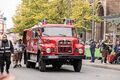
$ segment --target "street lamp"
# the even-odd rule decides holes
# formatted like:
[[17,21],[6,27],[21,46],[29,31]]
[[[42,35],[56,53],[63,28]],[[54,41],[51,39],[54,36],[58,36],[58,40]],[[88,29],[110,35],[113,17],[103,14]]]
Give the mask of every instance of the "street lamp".
[[94,20],[94,0],[92,0],[92,37],[93,41],[94,39],[95,31],[94,33],[95,30],[94,23],[95,25]]
[[92,40],[94,40],[95,33],[95,29],[94,25],[95,27],[94,16],[94,0],[88,0],[89,2],[92,6]]
[[3,12],[0,16],[0,20],[2,25],[2,35],[4,32],[5,25],[4,27],[5,23],[5,22],[7,18],[2,16],[5,14]]
[[70,0],[68,0],[68,18],[70,18]]

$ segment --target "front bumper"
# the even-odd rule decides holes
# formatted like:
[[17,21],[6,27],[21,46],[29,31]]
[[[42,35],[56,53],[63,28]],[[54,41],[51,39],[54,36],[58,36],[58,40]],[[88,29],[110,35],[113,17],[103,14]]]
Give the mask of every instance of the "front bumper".
[[70,60],[74,59],[72,60],[77,59],[78,60],[85,59],[85,55],[74,56],[72,55],[48,55],[50,56],[46,55],[48,56],[42,56],[42,59],[46,60],[51,59],[57,59],[55,60],[59,59],[60,60],[61,59]]

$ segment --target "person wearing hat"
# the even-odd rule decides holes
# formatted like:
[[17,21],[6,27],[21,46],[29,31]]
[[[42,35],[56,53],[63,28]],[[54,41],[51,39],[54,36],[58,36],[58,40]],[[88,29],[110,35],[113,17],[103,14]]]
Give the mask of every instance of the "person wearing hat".
[[0,65],[1,73],[2,75],[4,71],[4,67],[6,64],[6,70],[7,74],[9,74],[9,70],[11,62],[11,53],[15,52],[14,51],[13,47],[12,42],[7,39],[7,35],[5,34],[3,34],[2,39],[0,42]]
[[102,54],[101,64],[102,63],[107,63],[107,58],[108,54],[112,53],[111,52],[110,45],[109,47],[108,42],[107,44],[105,40],[102,40],[101,47],[100,46],[100,51]]

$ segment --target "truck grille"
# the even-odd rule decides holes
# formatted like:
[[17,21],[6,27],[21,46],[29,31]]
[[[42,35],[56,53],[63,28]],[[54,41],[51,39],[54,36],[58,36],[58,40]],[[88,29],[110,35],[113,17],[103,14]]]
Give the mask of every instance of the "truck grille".
[[58,52],[62,54],[67,53],[72,53],[72,45],[71,41],[65,40],[60,40],[58,43]]

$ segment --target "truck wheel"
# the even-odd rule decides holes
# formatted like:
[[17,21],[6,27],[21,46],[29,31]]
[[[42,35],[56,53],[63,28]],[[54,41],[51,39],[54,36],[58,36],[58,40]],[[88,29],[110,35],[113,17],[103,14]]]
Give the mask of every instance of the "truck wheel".
[[79,60],[75,60],[73,66],[75,72],[80,72],[82,65],[82,60],[78,61]]
[[32,67],[30,65],[30,62],[28,61],[26,61],[26,67],[28,68]]
[[24,52],[24,63],[25,65],[27,61],[26,54],[26,49]]
[[120,56],[118,56],[117,59],[117,64],[120,64]]
[[45,61],[41,60],[39,63],[39,69],[41,72],[45,72],[46,68],[46,64]]
[[26,67],[29,68],[31,67],[31,64],[28,60],[30,59],[30,55],[26,52]]

